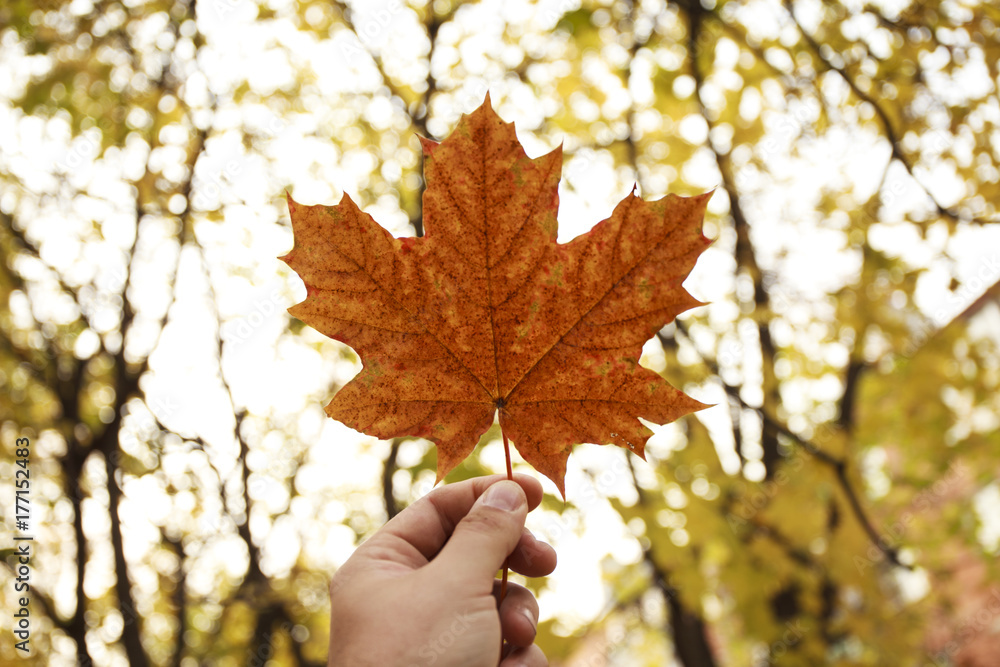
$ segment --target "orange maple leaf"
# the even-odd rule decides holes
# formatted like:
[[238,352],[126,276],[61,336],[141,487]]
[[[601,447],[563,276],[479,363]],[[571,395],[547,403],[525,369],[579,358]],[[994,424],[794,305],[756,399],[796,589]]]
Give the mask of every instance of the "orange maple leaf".
[[345,195],[337,206],[302,206],[287,198],[296,243],[284,260],[305,282],[308,297],[288,312],[323,333],[356,349],[364,369],[335,395],[325,413],[357,430],[382,439],[406,435],[428,438],[438,446],[438,481],[471,453],[499,410],[500,427],[526,461],[554,481],[563,495],[566,461],[576,443],[616,444],[644,457],[644,446],[652,432],[637,417],[663,424],[705,407],[638,363],[643,344],[678,314],[700,304],[681,285],[709,241],[700,232],[709,193],[689,198],[672,195],[650,203],[630,193],[609,217],[567,244],[557,243],[558,186],[562,163],[562,147],[534,160],[527,157],[511,125],[495,115],[488,95],[481,108],[462,118],[452,135],[440,143],[422,139],[427,187],[423,199],[425,238],[395,238]]

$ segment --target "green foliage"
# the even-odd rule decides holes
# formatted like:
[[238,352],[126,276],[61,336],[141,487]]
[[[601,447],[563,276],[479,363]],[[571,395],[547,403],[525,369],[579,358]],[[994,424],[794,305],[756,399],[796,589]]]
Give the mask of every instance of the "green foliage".
[[[567,10],[562,2],[506,3],[500,15],[475,2],[258,3],[253,0],[14,2],[0,6],[0,146],[0,428],[4,479],[10,479],[18,436],[32,439],[32,526],[36,536],[31,664],[120,658],[137,665],[244,664],[265,655],[275,664],[324,664],[327,653],[327,577],[388,515],[425,494],[434,480],[435,452],[422,441],[374,442],[332,427],[319,408],[358,368],[357,356],[282,314],[301,294],[273,257],[291,247],[283,189],[313,203],[337,201],[341,188],[403,235],[420,231],[421,155],[414,133],[440,139],[490,91],[498,109],[534,147],[564,146],[565,216],[598,216],[636,184],[646,198],[716,189],[705,225],[716,242],[686,286],[708,304],[661,331],[646,360],[676,386],[717,407],[662,430],[644,462],[580,450],[571,460],[566,502],[549,494],[530,521],[575,568],[589,555],[605,586],[591,589],[559,578],[528,583],[542,601],[538,641],[555,665],[775,665],[991,664],[1000,648],[981,619],[998,589],[996,506],[983,509],[1000,473],[1000,369],[996,206],[1000,199],[997,99],[1000,17],[986,1],[882,4],[586,0]],[[447,481],[497,472],[497,427]],[[4,546],[0,602],[12,608],[11,551]],[[283,384],[281,374],[316,377],[308,387]],[[596,535],[602,554],[570,552]],[[16,658],[9,642],[0,646],[4,664]]]

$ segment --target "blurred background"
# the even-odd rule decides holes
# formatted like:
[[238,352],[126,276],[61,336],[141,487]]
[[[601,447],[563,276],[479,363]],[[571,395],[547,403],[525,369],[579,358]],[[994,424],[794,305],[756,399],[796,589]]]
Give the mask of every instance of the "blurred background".
[[[284,191],[306,204],[334,204],[345,191],[395,235],[422,234],[420,135],[440,140],[489,93],[532,157],[564,145],[559,240],[569,240],[606,216],[636,183],[645,198],[715,190],[704,226],[713,243],[685,285],[708,306],[692,309],[645,346],[642,363],[713,408],[655,430],[645,464],[620,448],[580,445],[570,459],[565,503],[553,487],[528,526],[556,547],[561,562],[552,577],[530,582],[543,607],[538,641],[555,666],[995,665],[1000,651],[1000,285],[1000,78],[1000,10],[993,2],[761,0],[314,1],[270,0],[5,0],[0,8],[0,407],[3,543],[0,596],[4,611],[17,608],[13,559],[15,438],[31,438],[31,655],[14,650],[11,613],[0,614],[0,662],[32,665],[320,665],[327,659],[328,578],[366,536],[434,485],[435,450],[423,439],[373,440],[326,418],[321,408],[360,368],[354,352],[289,318],[284,309],[304,298],[303,284],[277,257],[293,245]],[[495,427],[449,481],[504,469]]]

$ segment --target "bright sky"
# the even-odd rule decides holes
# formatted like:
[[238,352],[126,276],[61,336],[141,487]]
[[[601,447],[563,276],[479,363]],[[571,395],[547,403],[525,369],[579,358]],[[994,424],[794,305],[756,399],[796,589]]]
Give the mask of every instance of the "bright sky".
[[[226,91],[245,78],[262,102],[237,109],[223,93],[206,152],[198,162],[196,208],[211,209],[223,202],[223,219],[198,221],[197,234],[207,250],[208,276],[193,250],[182,255],[175,304],[143,387],[158,418],[182,436],[202,436],[210,445],[203,455],[176,441],[160,459],[164,472],[126,484],[128,546],[137,563],[165,524],[192,531],[206,540],[189,583],[196,592],[211,593],[223,573],[239,577],[246,562],[237,540],[209,541],[233,528],[214,519],[219,507],[205,507],[199,521],[189,518],[197,502],[192,489],[179,489],[168,499],[165,482],[188,468],[211,489],[209,459],[226,479],[237,466],[231,407],[220,386],[214,359],[214,315],[206,303],[209,279],[218,300],[225,343],[224,372],[237,404],[277,425],[274,431],[251,419],[250,493],[258,505],[250,520],[255,535],[264,535],[262,569],[271,576],[285,576],[301,552],[315,568],[331,572],[351,554],[355,535],[339,522],[354,515],[381,516],[380,474],[387,444],[355,433],[321,413],[335,383],[344,383],[361,368],[353,356],[309,328],[299,337],[288,335],[286,308],[304,298],[303,284],[277,258],[293,245],[282,189],[304,203],[335,203],[344,191],[396,235],[412,233],[392,191],[362,196],[374,169],[391,181],[416,164],[416,139],[386,137],[376,152],[360,146],[359,116],[379,130],[406,130],[401,113],[382,97],[367,105],[357,99],[378,89],[380,79],[365,49],[379,49],[388,69],[402,78],[424,79],[419,57],[427,52],[413,13],[388,0],[356,3],[364,44],[343,31],[322,42],[302,35],[287,21],[257,22],[249,0],[205,0],[199,3],[200,26],[208,38],[200,72],[188,80],[184,97],[195,107],[207,104],[207,90]],[[820,139],[797,135],[813,121],[817,109],[786,109],[780,98],[752,102],[766,111],[772,141],[761,156],[771,169],[769,178],[748,167],[741,178],[761,264],[782,277],[774,299],[792,322],[833,317],[821,298],[857,274],[859,254],[843,245],[843,215],[820,220],[815,209],[822,185],[852,183],[860,200],[878,188],[890,152],[853,118]],[[7,41],[0,49],[0,161],[28,188],[27,203],[43,192],[78,189],[84,194],[41,204],[31,216],[29,236],[42,242],[44,261],[82,282],[93,275],[109,292],[118,289],[133,231],[127,183],[142,170],[149,148],[138,138],[96,161],[93,135],[71,140],[65,119],[25,119],[5,101],[23,87],[27,70],[47,66],[37,59],[28,67],[17,57],[18,45]],[[622,450],[586,445],[574,450],[566,480],[569,509],[563,516],[540,511],[529,516],[529,527],[555,545],[561,561],[542,600],[542,619],[558,615],[571,626],[594,619],[606,608],[601,561],[635,562],[642,554],[606,498],[634,495]],[[529,3],[492,0],[459,12],[455,25],[441,30],[440,58],[463,63],[469,75],[458,92],[435,105],[431,129],[443,136],[490,91],[500,116],[515,123],[529,156],[546,153],[565,139],[567,152],[577,151],[573,138],[533,134],[557,99],[536,99],[530,90],[503,77],[504,67],[519,62],[525,49],[544,49],[556,11],[576,3],[558,0]],[[968,229],[950,238],[935,224],[922,239],[910,223],[882,223],[871,233],[874,246],[928,269],[918,284],[917,305],[938,324],[946,322],[1000,277],[1000,228]],[[614,166],[609,156],[581,149],[564,166],[560,195],[560,241],[569,240],[605,217],[631,189],[634,174]],[[703,255],[685,286],[708,306],[700,312],[722,331],[735,319],[732,232],[716,224],[729,205],[720,189],[711,200],[706,234],[719,240]],[[154,323],[169,303],[162,279],[172,270],[176,247],[154,239],[174,234],[170,217],[148,216],[144,222],[151,231],[135,286],[147,335],[129,343],[137,353],[155,339]],[[722,404],[697,415],[717,437],[721,465],[731,474],[739,468],[721,386],[685,388],[703,402]],[[925,209],[929,204],[919,185],[896,165],[888,170],[882,190],[893,194],[892,212]],[[315,75],[302,100],[307,113],[285,113],[268,99],[302,68]],[[839,384],[816,382],[796,388],[786,407],[804,415],[839,392]],[[166,146],[149,159],[175,177],[186,135],[179,125],[164,132]],[[946,162],[921,175],[945,204],[953,204],[962,191]],[[707,149],[684,169],[687,180],[708,190],[720,183]],[[777,0],[761,0],[752,22],[758,34],[781,34]],[[663,459],[678,442],[678,426],[657,427],[648,449],[653,459]],[[736,369],[747,334],[732,331],[713,352]],[[95,558],[87,586],[96,596],[113,581],[111,558]],[[644,179],[656,199],[670,186],[669,157]],[[1000,517],[1000,492],[994,484],[976,500],[979,515]],[[675,119],[677,133],[696,142],[707,136],[703,120]],[[72,316],[68,304],[38,299],[35,311],[63,319]],[[247,153],[237,129],[247,124],[261,136],[260,154]],[[503,46],[499,38],[506,21],[520,25],[522,47]],[[106,515],[96,510],[84,513],[88,533],[107,534]],[[125,423],[134,433],[149,431],[150,417],[139,407]],[[661,371],[664,361],[658,342],[648,343],[642,362]],[[503,447],[486,443],[482,460],[503,471]],[[401,463],[416,462],[428,444],[410,443],[400,451]],[[985,522],[981,539],[997,547],[1000,525]],[[118,308],[111,302],[95,320],[112,328]],[[157,585],[152,569],[137,567],[140,588]],[[423,496],[434,479],[423,477],[408,496]],[[0,207],[11,212],[19,197],[6,189]],[[848,92],[832,83],[823,90],[832,102]],[[293,474],[299,495],[290,503],[285,478]],[[838,345],[816,351],[837,360],[846,350]],[[96,347],[96,336],[78,342],[81,356]],[[946,287],[955,266],[962,286],[953,293]],[[575,110],[587,114],[587,100],[570,100]],[[140,455],[142,448],[126,437],[124,449]],[[269,2],[281,17],[291,3]],[[93,485],[104,473],[96,467],[87,473]],[[324,138],[335,133],[344,145],[339,149]],[[230,501],[238,500],[238,488],[228,484]],[[683,542],[686,533],[677,527],[671,537]],[[90,228],[98,220],[103,240]],[[751,386],[745,399],[758,400]]]

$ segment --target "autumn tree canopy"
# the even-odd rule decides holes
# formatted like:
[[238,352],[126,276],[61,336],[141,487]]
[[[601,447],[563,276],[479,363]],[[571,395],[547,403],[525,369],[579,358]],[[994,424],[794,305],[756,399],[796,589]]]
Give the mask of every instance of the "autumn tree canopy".
[[[425,147],[446,138],[488,95],[532,160],[561,148],[557,241],[564,244],[607,217],[624,198],[693,197],[711,190],[702,231],[711,240],[683,288],[705,306],[686,311],[644,344],[640,365],[709,408],[653,431],[642,461],[624,449],[574,443],[562,500],[554,484],[528,527],[557,548],[561,565],[550,578],[529,582],[543,607],[538,640],[554,666],[609,665],[992,664],[1000,615],[1000,461],[1000,227],[1000,14],[990,2],[850,3],[738,1],[292,2],[244,0],[48,2],[0,6],[0,418],[3,480],[14,480],[18,438],[30,438],[32,563],[30,664],[175,665],[324,664],[327,650],[327,580],[358,543],[435,483],[438,451],[425,439],[363,436],[325,417],[322,408],[362,367],[355,352],[285,314],[307,291],[295,273],[275,258],[294,247],[285,192],[302,206],[334,206],[345,195],[398,239],[423,235],[441,206],[427,185],[436,166]],[[495,423],[445,482],[503,469],[503,446]],[[0,580],[2,608],[14,609],[16,565],[8,540]],[[5,615],[0,659],[20,659]],[[13,491],[4,490],[3,522],[15,534]]]

